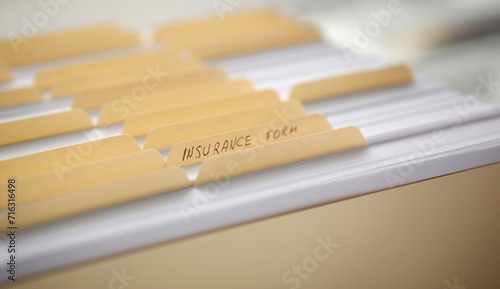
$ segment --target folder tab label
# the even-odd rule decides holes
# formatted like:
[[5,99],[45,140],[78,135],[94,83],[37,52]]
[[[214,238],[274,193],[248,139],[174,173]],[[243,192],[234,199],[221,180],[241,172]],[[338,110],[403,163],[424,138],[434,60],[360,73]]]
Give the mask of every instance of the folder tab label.
[[185,166],[201,162],[210,157],[261,145],[272,143],[331,129],[330,125],[324,116],[317,114],[289,119],[285,119],[265,124],[242,129],[189,141],[176,144],[170,152],[167,162],[167,166]]

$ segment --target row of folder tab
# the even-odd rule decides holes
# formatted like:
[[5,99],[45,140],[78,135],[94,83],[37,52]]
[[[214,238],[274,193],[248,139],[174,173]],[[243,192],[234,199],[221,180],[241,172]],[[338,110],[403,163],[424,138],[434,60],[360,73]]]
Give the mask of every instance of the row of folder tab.
[[[308,114],[301,103],[372,89],[411,82],[413,77],[405,66],[397,65],[343,75],[297,85],[284,102],[274,90],[255,90],[251,82],[243,78],[231,80],[220,68],[206,67],[204,60],[320,40],[317,30],[272,11],[259,11],[235,16],[224,21],[212,19],[164,27],[157,30],[156,40],[168,42],[168,49],[40,70],[36,74],[32,87],[4,90],[0,95],[2,107],[44,102],[42,91],[50,91],[50,100],[73,97],[71,110],[0,123],[1,146],[15,145],[24,142],[86,130],[97,129],[124,124],[120,135],[26,155],[2,161],[0,167],[5,176],[16,179],[22,189],[16,200],[20,211],[18,223],[23,228],[152,195],[208,183],[235,176],[323,155],[368,145],[356,127],[333,129],[321,114]],[[8,64],[16,65],[85,53],[95,52],[93,43],[111,35],[118,38],[131,36],[108,25],[57,35],[47,35],[31,44],[15,58],[7,52],[3,54]],[[72,44],[59,54],[44,54],[50,45],[61,47],[73,37],[90,44],[87,48]],[[202,163],[195,181],[189,180],[180,167]],[[114,49],[119,42],[111,36],[109,45],[102,44],[101,49]],[[101,110],[95,125],[87,111]],[[167,160],[156,150],[171,147]],[[132,137],[146,137],[142,149]],[[6,209],[7,199],[1,199],[0,207]],[[134,42],[124,41],[124,46]]]
[[[418,140],[404,138],[440,129],[454,128],[457,116],[466,131],[472,131],[473,121],[499,118],[500,110],[480,101],[466,118],[452,110],[447,116],[453,121],[443,121],[442,111],[464,103],[463,96],[440,83],[420,75],[414,75],[406,65],[381,61],[351,53],[347,58],[342,48],[324,42],[318,29],[270,9],[232,14],[225,19],[209,18],[166,25],[156,29],[154,39],[146,39],[140,35],[109,24],[37,36],[14,52],[8,42],[0,43],[0,107],[0,163],[1,181],[4,187],[9,179],[15,179],[18,185],[16,222],[20,230],[33,229],[136,201],[175,193],[189,195],[192,189],[219,187],[226,188],[227,180],[260,174],[280,181],[282,190],[284,178],[292,183],[299,178],[290,166],[303,166],[302,174],[321,184],[338,176],[346,176],[354,167],[348,167],[350,158],[364,158],[364,172],[394,165],[391,153],[404,155]],[[1,229],[7,228],[7,198],[0,198]],[[314,203],[276,205],[275,214]],[[450,131],[447,142],[466,143],[460,134]],[[262,191],[277,187],[266,180],[260,180]],[[486,123],[484,132],[496,137],[495,126]],[[33,261],[25,274],[43,271]],[[82,254],[63,264],[91,258]],[[241,211],[242,217],[234,220],[250,220],[250,213]],[[380,145],[394,141],[390,148]],[[321,201],[311,193],[311,201]],[[306,165],[316,159],[315,167]],[[477,141],[487,142],[478,134]],[[321,200],[334,200],[333,196]]]

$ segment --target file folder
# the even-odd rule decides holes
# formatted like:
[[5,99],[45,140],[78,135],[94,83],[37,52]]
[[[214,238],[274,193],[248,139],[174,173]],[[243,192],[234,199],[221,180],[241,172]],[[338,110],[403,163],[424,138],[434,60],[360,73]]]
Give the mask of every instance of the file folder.
[[71,111],[36,117],[19,120],[0,124],[0,134],[2,135],[2,139],[0,145],[8,145],[40,138],[92,128],[94,126],[85,111],[80,109],[76,109]]
[[[148,96],[163,95],[175,93],[175,92],[190,91],[194,94],[195,90],[202,91],[214,89],[240,91],[237,89],[244,89],[244,87],[251,87],[250,83],[243,81],[235,81],[231,82],[227,81],[223,72],[217,69],[202,69],[198,70],[172,75],[156,85],[146,92]],[[74,108],[95,109],[100,108],[105,106],[109,103],[132,96],[132,92],[136,93],[137,87],[142,87],[140,82],[134,82],[117,86],[107,87],[86,91],[76,94],[73,104]],[[213,94],[218,95],[218,90],[215,90]],[[142,100],[142,96],[136,97]]]
[[87,63],[43,70],[36,75],[35,86],[44,89],[49,88],[67,78],[78,77],[76,76],[83,77],[99,72],[113,70],[141,64],[147,64],[148,62],[172,60],[180,58],[180,51],[173,49],[165,49],[167,50],[157,52],[134,54],[129,56],[112,58],[112,59],[103,60]]
[[0,108],[14,106],[33,102],[37,102],[42,101],[43,98],[40,92],[34,88],[22,88],[20,89],[8,90],[0,92]]
[[12,76],[8,65],[6,64],[4,60],[0,59],[0,83],[3,83],[8,82],[12,80]]
[[[230,15],[225,21],[210,18],[162,26],[154,33],[158,50],[146,50],[136,34],[109,25],[40,36],[15,57],[0,44],[0,52],[16,79],[0,89],[0,183],[12,192],[0,202],[0,232],[19,232],[19,258],[16,288],[67,288],[72,277],[90,281],[68,287],[82,286],[109,286],[124,264],[142,274],[126,288],[169,286],[189,289],[209,285],[232,288],[261,287],[288,288],[292,286],[318,288],[332,280],[340,284],[377,285],[381,271],[376,260],[421,287],[433,287],[436,279],[440,286],[452,270],[471,277],[469,284],[480,285],[494,274],[469,270],[448,260],[478,260],[467,250],[473,247],[496,249],[495,210],[496,175],[500,158],[500,109],[473,95],[462,95],[437,81],[410,71],[407,66],[356,55],[348,62],[341,47],[324,42],[316,28],[274,11],[261,10]],[[144,80],[148,65],[171,71],[152,88]],[[482,251],[480,259],[493,268],[499,264]],[[301,278],[296,266],[312,269],[303,271],[318,278]],[[405,287],[399,278],[388,279],[391,286]],[[467,228],[467,234],[461,232],[453,221],[460,220]],[[446,237],[446,232],[465,239],[458,247],[455,239]],[[11,273],[0,270],[0,287]],[[93,53],[111,50],[122,56],[99,55]],[[138,50],[126,53],[122,49],[134,46]],[[86,54],[75,62],[65,59]],[[222,278],[232,271],[237,278]],[[353,274],[359,268],[365,279]],[[327,256],[315,254],[322,247]],[[246,246],[238,253],[238,241]],[[471,216],[463,213],[469,209],[476,213]],[[201,278],[186,278],[192,272]],[[16,221],[11,223],[15,204]],[[268,239],[280,240],[273,246]]]

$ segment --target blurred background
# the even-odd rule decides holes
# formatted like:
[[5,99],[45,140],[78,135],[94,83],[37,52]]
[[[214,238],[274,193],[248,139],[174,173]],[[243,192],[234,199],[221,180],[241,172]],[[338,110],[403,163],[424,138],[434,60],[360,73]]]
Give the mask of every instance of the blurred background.
[[[339,44],[354,52],[409,63],[417,73],[423,73],[446,82],[463,93],[472,94],[480,82],[480,78],[500,80],[500,0],[447,0],[442,1],[380,0],[267,0],[138,0],[0,0],[0,38],[7,39],[13,33],[20,34],[25,21],[32,20],[43,4],[55,1],[60,3],[59,8],[44,26],[40,27],[40,32],[48,32],[106,22],[115,22],[126,28],[142,31],[146,34],[157,26],[191,18],[211,16],[216,17],[260,7],[273,7],[281,11],[292,14],[305,21],[313,23],[322,30],[325,40]],[[500,89],[496,89],[494,92],[495,98],[491,101],[500,103]]]

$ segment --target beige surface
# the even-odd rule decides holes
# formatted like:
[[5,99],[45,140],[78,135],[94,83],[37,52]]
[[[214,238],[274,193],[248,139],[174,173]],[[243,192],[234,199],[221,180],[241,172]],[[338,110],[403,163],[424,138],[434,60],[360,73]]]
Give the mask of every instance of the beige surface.
[[437,288],[459,288],[455,284],[484,289],[499,287],[498,273],[500,268],[500,212],[498,208],[500,203],[500,164],[493,165],[351,199],[250,223],[85,264],[15,284],[11,288],[24,289],[108,288],[114,277],[113,272],[124,271],[135,278],[122,287],[129,289],[200,288],[292,288],[292,284],[283,284],[282,278],[283,273],[312,256],[320,238],[326,241],[328,237],[338,245],[306,280],[301,281],[300,288]]

